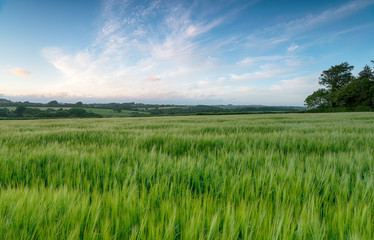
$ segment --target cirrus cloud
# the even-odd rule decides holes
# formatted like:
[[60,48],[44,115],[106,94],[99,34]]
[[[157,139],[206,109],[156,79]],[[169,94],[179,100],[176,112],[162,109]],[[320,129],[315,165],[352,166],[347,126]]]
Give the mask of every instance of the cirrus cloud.
[[[65,92],[72,98],[76,96],[93,99],[127,99],[145,101],[159,100],[173,102],[182,99],[189,103],[201,101],[216,103],[220,101],[234,103],[302,104],[306,95],[319,86],[311,83],[319,77],[309,78],[317,71],[309,69],[316,61],[310,55],[302,56],[306,48],[321,38],[321,34],[316,34],[306,41],[305,33],[345,18],[374,3],[374,0],[357,0],[299,18],[255,29],[242,29],[243,33],[228,31],[231,21],[237,21],[232,15],[240,9],[233,4],[229,14],[224,5],[219,5],[209,12],[201,11],[202,1],[195,1],[192,6],[185,1],[153,0],[141,2],[133,0],[112,0],[103,2],[103,7],[93,40],[84,48],[71,51],[58,47],[45,47],[41,52],[45,59],[59,71],[62,77],[58,83],[49,86],[44,90],[56,93]],[[349,30],[340,30],[344,34]]]

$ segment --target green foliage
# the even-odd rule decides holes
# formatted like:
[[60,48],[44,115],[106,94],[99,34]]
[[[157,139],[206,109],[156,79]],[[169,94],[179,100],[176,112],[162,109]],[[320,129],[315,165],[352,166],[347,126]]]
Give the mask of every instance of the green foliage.
[[319,85],[320,84],[326,86],[327,89],[333,92],[339,89],[350,82],[353,78],[353,76],[351,72],[354,68],[355,67],[348,64],[350,63],[345,62],[331,67],[327,70],[323,71],[320,77]]
[[110,119],[81,119],[14,121],[2,121],[0,127],[0,239],[374,239],[374,231],[374,117],[373,113],[336,113],[332,114],[295,114],[173,117]]
[[79,108],[72,108],[67,111],[73,116],[76,117],[84,117],[87,113],[85,109]]
[[14,111],[14,113],[18,115],[19,117],[23,117],[23,115],[27,108],[26,107],[22,105],[18,105]]
[[366,65],[356,78],[351,73],[354,67],[349,65],[346,61],[342,64],[333,66],[322,72],[319,83],[325,87],[316,91],[311,95],[306,98],[305,103],[307,107],[311,109],[315,108],[326,111],[329,108],[351,110],[358,110],[363,109],[372,110],[374,107],[374,72],[370,67]]
[[120,113],[121,113],[122,110],[120,106],[118,106],[114,108],[113,111]]
[[47,105],[52,107],[56,107],[59,106],[59,103],[55,100],[48,102]]
[[10,112],[8,108],[0,108],[0,117],[8,117],[10,114]]
[[316,91],[311,95],[307,97],[305,101],[306,105],[310,108],[317,108],[315,107],[325,108],[330,106],[329,95],[329,91],[325,89],[319,89]]
[[68,110],[61,108],[57,110],[52,108],[43,109],[39,108],[28,108],[22,105],[18,105],[12,112],[7,108],[0,108],[0,116],[3,120],[8,118],[13,119],[19,118],[26,119],[50,118],[82,118],[97,117],[101,117],[101,115],[94,113],[90,111],[89,112],[84,109],[78,108],[71,108]]

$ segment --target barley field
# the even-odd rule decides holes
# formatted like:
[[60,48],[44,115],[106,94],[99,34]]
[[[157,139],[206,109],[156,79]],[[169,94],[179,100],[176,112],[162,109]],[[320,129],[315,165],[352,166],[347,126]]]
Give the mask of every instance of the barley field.
[[334,113],[330,114],[288,114],[133,118],[38,120],[25,121],[0,121],[0,239],[374,239],[374,113]]

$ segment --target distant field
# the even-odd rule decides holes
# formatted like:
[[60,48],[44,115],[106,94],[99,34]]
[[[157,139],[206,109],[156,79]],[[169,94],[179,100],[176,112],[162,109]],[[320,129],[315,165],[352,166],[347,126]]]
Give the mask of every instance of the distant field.
[[[169,106],[167,107],[158,107],[157,109],[161,109],[159,110],[166,109],[185,109],[189,107],[181,106]],[[156,109],[157,108],[148,108],[148,110],[152,110]],[[145,108],[142,109],[145,110]]]
[[374,239],[374,113],[335,113],[331,114],[285,114],[130,118],[0,121],[0,239]]
[[94,113],[99,114],[105,116],[112,117],[116,117],[127,116],[132,113],[138,113],[144,115],[149,115],[149,112],[135,111],[126,110],[122,110],[120,113],[118,112],[113,111],[113,109],[109,109],[91,108],[83,108],[87,111],[91,111]]

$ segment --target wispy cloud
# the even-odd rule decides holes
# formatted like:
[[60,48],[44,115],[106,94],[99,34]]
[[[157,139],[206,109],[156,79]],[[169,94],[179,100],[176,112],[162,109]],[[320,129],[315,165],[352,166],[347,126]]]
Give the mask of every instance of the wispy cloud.
[[287,50],[290,52],[292,52],[299,48],[299,46],[295,44],[292,44]]
[[291,41],[298,38],[306,38],[305,33],[310,33],[313,29],[322,28],[330,24],[354,14],[367,7],[374,4],[374,0],[355,0],[333,8],[324,10],[320,12],[307,14],[306,16],[299,18],[292,19],[292,20],[261,28],[250,34],[246,39],[245,46],[252,48],[258,48],[262,46],[266,49],[270,49],[279,44]]
[[278,27],[282,26],[282,28],[290,32],[297,32],[301,31],[304,32],[310,29],[310,28],[314,28],[319,26],[323,24],[329,23],[348,16],[353,14],[362,9],[370,5],[374,4],[374,0],[356,0],[344,4],[339,7],[326,10],[316,14],[310,14],[302,18],[295,19],[289,22],[280,24]]
[[292,56],[280,55],[272,55],[270,56],[263,56],[251,57],[247,57],[237,63],[240,66],[244,66],[257,65],[260,63],[268,62],[266,63],[273,62],[277,62],[292,58]]
[[[44,57],[64,75],[64,81],[56,88],[69,90],[72,94],[79,94],[105,96],[128,96],[132,97],[150,94],[158,94],[172,91],[177,92],[183,92],[183,87],[190,82],[202,80],[207,72],[219,68],[212,56],[214,47],[204,47],[200,41],[201,37],[207,34],[222,23],[224,17],[220,16],[208,20],[200,17],[192,17],[193,8],[167,1],[151,1],[147,4],[139,4],[135,1],[109,1],[104,4],[102,16],[103,24],[99,26],[96,39],[87,49],[74,53],[68,53],[62,49],[54,47],[43,49],[42,53]],[[158,85],[152,86],[152,91],[145,88],[143,79]],[[228,40],[224,39],[215,45],[217,46]]]
[[14,74],[18,76],[23,76],[21,77],[29,76],[31,73],[20,68],[12,68],[14,69],[10,69],[9,71]]
[[[205,1],[194,1],[191,5],[181,1],[157,0],[136,1],[128,0],[103,0],[103,6],[94,40],[84,49],[73,53],[58,47],[43,48],[42,54],[52,65],[62,73],[63,78],[61,82],[50,87],[44,91],[66,97],[80,96],[88,98],[127,99],[138,99],[143,100],[158,99],[174,101],[178,99],[209,101],[213,102],[223,100],[235,103],[254,102],[257,96],[261,99],[266,99],[265,95],[272,96],[276,93],[283,97],[294,96],[293,100],[304,98],[306,92],[313,90],[316,86],[310,83],[310,71],[304,73],[301,69],[310,63],[310,58],[297,56],[308,44],[298,42],[296,38],[304,37],[304,33],[352,14],[374,3],[374,1],[359,0],[350,2],[333,9],[329,9],[300,18],[270,26],[263,26],[256,30],[251,29],[243,34],[217,34],[227,23],[228,19],[233,19],[236,12],[241,11],[243,7],[235,7],[229,14],[218,7],[213,7],[207,11],[201,11],[200,6]],[[262,56],[251,54],[259,49],[269,50],[276,47],[282,45],[275,53]],[[252,1],[245,7],[249,7],[259,1]]]

